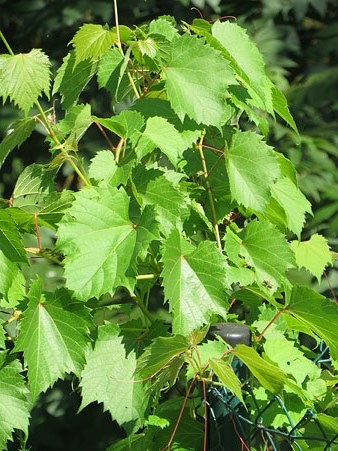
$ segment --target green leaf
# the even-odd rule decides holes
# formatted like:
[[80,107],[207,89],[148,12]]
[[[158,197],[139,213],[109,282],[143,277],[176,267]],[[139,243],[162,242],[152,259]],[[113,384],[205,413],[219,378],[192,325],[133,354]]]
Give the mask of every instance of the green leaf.
[[104,53],[107,49],[113,46],[116,39],[116,32],[100,25],[94,24],[85,24],[77,31],[71,42],[75,49],[75,66],[81,62],[88,59],[93,60],[98,60]]
[[62,288],[53,293],[42,294],[38,281],[33,287],[28,295],[30,299],[27,308],[23,313],[24,318],[21,323],[20,333],[16,343],[15,349],[24,353],[25,363],[28,367],[28,380],[31,393],[34,399],[42,392],[53,385],[58,378],[63,378],[66,373],[73,372],[78,376],[84,365],[85,357],[89,348],[89,328],[91,321],[88,311],[82,303],[73,301],[66,290]]
[[97,76],[99,87],[108,90],[112,95],[114,101],[118,102],[128,95],[132,90],[129,79],[126,73],[126,67],[124,63],[125,60],[117,48],[109,48],[103,55],[98,66]]
[[278,179],[274,185],[272,186],[271,193],[274,198],[284,210],[286,217],[286,224],[288,229],[292,231],[299,237],[305,221],[305,214],[312,212],[310,203],[302,193],[289,178],[285,178]]
[[272,89],[272,96],[273,108],[281,118],[285,120],[285,121],[296,133],[299,138],[299,133],[297,127],[297,126],[289,110],[288,106],[287,101],[283,93],[275,86],[273,86]]
[[69,141],[72,145],[72,141],[79,141],[83,135],[92,123],[91,112],[91,108],[89,104],[83,104],[70,107],[66,113],[65,118],[58,122],[58,131],[62,132],[63,139],[67,136]]
[[[172,40],[172,54],[171,59],[163,69],[166,76],[166,87],[169,100],[173,109],[182,121],[186,115],[193,119],[199,124],[213,125],[217,126],[221,124],[223,116],[225,104],[226,89],[229,84],[236,84],[236,81],[226,60],[224,60],[218,52],[209,46],[204,44],[203,40],[187,34]],[[213,74],[209,77],[208,78],[208,74]]]
[[0,321],[0,349],[5,349],[5,340],[6,338],[4,329],[2,323],[3,325],[3,321],[1,319]]
[[22,375],[20,374],[22,370],[21,363],[17,360],[13,360],[10,362],[6,362],[5,359],[6,353],[0,353],[0,397],[1,401],[0,406],[0,449],[4,450],[9,448],[6,446],[8,440],[12,441],[12,435],[15,429],[22,430],[26,437],[28,433],[29,417],[30,417],[27,396],[27,389]]
[[14,308],[19,302],[19,300],[22,300],[25,294],[25,279],[18,265],[11,260],[6,257],[4,253],[0,249],[0,293],[4,298],[0,297],[0,302],[3,307]]
[[223,54],[230,62],[231,66],[240,82],[246,87],[253,100],[247,99],[248,104],[261,108],[271,113],[273,112],[272,105],[272,97],[271,90],[272,84],[265,72],[265,64],[262,55],[253,41],[251,41],[245,30],[236,24],[229,22],[221,22],[217,21],[212,28],[212,34],[222,46],[224,50]]
[[[276,227],[267,221],[251,221],[240,235],[241,242],[238,246],[238,254],[243,256],[247,264],[255,271],[258,284],[262,287],[268,287],[272,292],[276,291],[277,287],[285,281],[285,273],[288,268],[294,266],[294,256],[291,249],[284,236]],[[233,260],[232,254],[228,256]]]
[[242,344],[236,346],[232,353],[242,361],[247,366],[250,371],[257,379],[261,385],[272,393],[276,393],[281,392],[287,379],[287,377],[285,373],[277,367],[266,361],[252,348]]
[[61,192],[52,192],[45,197],[44,196],[43,202],[39,203],[38,220],[39,225],[49,227],[55,229],[57,224],[61,219],[66,210],[70,207],[74,197],[71,191],[65,190]]
[[0,168],[10,152],[16,147],[20,147],[23,142],[27,140],[35,128],[36,123],[33,118],[28,117],[17,121],[13,124],[11,124],[10,128],[7,132],[6,136],[0,144]]
[[119,136],[126,139],[130,139],[132,143],[136,144],[136,142],[140,136],[140,132],[144,125],[144,120],[141,114],[135,111],[124,110],[119,114],[110,118],[100,118],[93,116],[93,120],[114,133]]
[[[286,308],[282,313],[286,315],[291,315],[298,319],[304,326],[309,328],[314,332],[329,346],[331,355],[334,360],[338,360],[338,345],[337,341],[338,319],[338,306],[336,302],[329,300],[307,287],[295,286],[293,288],[290,301]],[[294,327],[297,328],[297,323],[293,323]]]
[[60,222],[57,245],[60,250],[65,253],[65,270],[66,286],[73,291],[78,299],[86,301],[91,297],[98,297],[106,293],[112,293],[117,286],[123,286],[130,288],[130,281],[126,275],[131,263],[137,239],[136,227],[129,218],[129,198],[124,190],[108,187],[92,187],[75,194],[75,200]]
[[115,158],[111,150],[104,150],[96,153],[95,157],[91,161],[88,173],[90,178],[99,181],[101,185],[103,183],[108,186],[116,173],[118,167],[116,164]]
[[45,166],[38,164],[33,164],[26,167],[19,176],[15,185],[13,196],[13,206],[21,209],[28,213],[37,213],[46,198],[54,189],[54,184],[53,180],[54,172],[49,170]]
[[209,364],[211,368],[215,373],[219,381],[227,388],[244,404],[244,402],[242,394],[241,383],[234,371],[232,367],[227,363],[222,360],[218,359],[210,359]]
[[0,250],[10,261],[18,263],[28,263],[26,253],[22,241],[21,236],[13,219],[10,215],[7,210],[0,210]]
[[140,198],[144,205],[153,205],[156,213],[156,218],[160,225],[161,230],[166,237],[174,227],[181,228],[184,221],[189,215],[189,201],[184,194],[177,189],[172,182],[168,180],[162,172],[156,169],[145,170],[143,167],[138,166],[134,172],[133,182]]
[[13,55],[0,55],[0,95],[5,103],[7,97],[27,115],[29,111],[38,100],[43,92],[49,98],[50,72],[50,63],[48,57],[39,49],[32,49],[29,53]]
[[94,349],[87,357],[87,363],[82,373],[80,385],[82,392],[82,400],[81,409],[93,402],[102,402],[105,411],[108,410],[114,419],[129,433],[141,426],[144,421],[144,415],[148,400],[145,395],[144,383],[138,379],[134,380],[134,374],[136,367],[136,361],[135,352],[131,351],[126,356],[126,350],[122,342],[123,337],[118,336],[119,332],[118,326],[111,324],[98,327],[98,336]]
[[304,267],[312,273],[316,277],[319,283],[325,268],[328,264],[332,264],[332,258],[327,240],[322,236],[318,234],[315,234],[311,236],[310,240],[301,242],[299,241],[291,241],[291,248],[295,255],[297,266],[300,268]]
[[188,348],[188,344],[186,338],[177,334],[176,336],[166,337],[158,337],[154,339],[151,345],[146,348],[140,358],[138,359],[136,372],[143,378],[151,378],[170,364],[173,359],[186,352]]
[[66,111],[77,102],[80,94],[84,89],[95,73],[97,65],[97,63],[90,60],[81,61],[79,64],[75,65],[75,52],[71,51],[63,60],[62,64],[57,71],[54,83],[52,94],[59,92],[62,94],[61,100],[62,106]]
[[240,204],[255,211],[263,213],[265,211],[270,195],[270,191],[273,183],[280,174],[280,169],[277,160],[272,152],[271,147],[266,144],[257,133],[249,131],[247,132],[238,132],[233,136],[230,148],[227,153],[226,162],[229,178],[232,197]]
[[163,257],[163,283],[165,296],[169,301],[169,305],[173,315],[173,333],[185,335],[207,323],[214,312],[225,318],[228,304],[227,299],[225,277],[225,259],[212,242],[201,242],[196,248],[183,239],[177,230],[173,231],[164,244]]
[[156,116],[148,119],[146,123],[146,127],[142,134],[137,146],[136,151],[140,159],[147,154],[152,151],[157,147],[166,155],[171,163],[175,166],[177,166],[178,161],[182,156],[183,151],[190,145],[184,140],[182,136],[174,126],[165,119],[161,117]]
[[165,37],[168,41],[172,41],[177,35],[178,31],[175,25],[177,25],[171,21],[170,21],[163,17],[160,17],[155,20],[152,20],[149,25],[149,34],[161,35]]

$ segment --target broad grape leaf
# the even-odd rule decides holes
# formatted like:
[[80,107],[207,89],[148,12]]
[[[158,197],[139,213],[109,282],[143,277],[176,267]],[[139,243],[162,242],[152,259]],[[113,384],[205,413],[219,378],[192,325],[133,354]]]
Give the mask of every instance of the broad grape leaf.
[[[283,315],[293,315],[301,324],[303,323],[306,328],[310,328],[315,333],[329,346],[331,355],[334,360],[338,361],[338,345],[337,341],[338,319],[338,304],[324,297],[310,288],[298,286],[293,287],[290,301],[285,310],[282,311]],[[294,322],[292,327],[297,328],[297,323]]]
[[88,173],[90,178],[98,181],[107,185],[114,176],[117,170],[117,166],[113,152],[110,150],[103,150],[96,153],[90,164]]
[[82,400],[81,409],[93,402],[102,402],[105,411],[108,410],[113,418],[129,433],[141,426],[144,421],[144,416],[147,405],[147,399],[144,387],[144,383],[134,376],[136,365],[136,360],[135,351],[130,351],[127,356],[124,344],[122,343],[123,337],[119,336],[119,329],[117,325],[109,324],[108,325],[100,326],[98,330],[98,337],[96,341],[95,346],[88,356],[86,365],[82,373],[80,385],[82,393]]
[[73,301],[67,291],[62,288],[53,293],[42,294],[41,287],[37,281],[28,294],[29,300],[28,307],[23,313],[20,332],[16,343],[15,350],[24,352],[24,361],[28,368],[28,381],[30,390],[34,400],[42,392],[53,385],[58,378],[63,378],[66,373],[72,372],[79,376],[85,362],[85,357],[89,349],[89,329],[91,321],[87,308],[81,303]]
[[151,345],[146,348],[140,358],[138,359],[136,372],[143,378],[148,378],[152,377],[169,365],[173,359],[187,351],[188,345],[186,338],[177,334],[176,336],[166,337],[158,337],[154,339]]
[[166,77],[166,88],[171,105],[173,109],[182,121],[186,115],[193,119],[199,124],[213,125],[217,126],[221,124],[224,112],[226,90],[229,84],[237,84],[228,62],[214,49],[196,37],[186,34],[178,38],[175,38],[172,42],[172,54],[171,59],[163,69]]
[[144,125],[144,120],[142,116],[139,112],[130,110],[125,110],[117,115],[110,118],[99,118],[95,116],[92,117],[93,120],[122,138],[129,139],[135,145],[140,136],[140,132]]
[[151,35],[155,34],[156,35],[161,35],[165,37],[168,41],[172,41],[175,36],[177,36],[178,31],[176,25],[175,20],[170,20],[173,18],[164,17],[160,17],[155,20],[152,20],[149,25],[149,34]]
[[49,98],[50,72],[50,63],[47,55],[39,49],[33,49],[28,53],[24,54],[22,53],[15,55],[0,55],[0,95],[5,103],[7,97],[27,115],[29,111],[38,100],[43,92]]
[[46,196],[43,200],[43,202],[39,203],[38,220],[39,225],[43,226],[47,226],[55,229],[57,224],[61,219],[66,210],[70,207],[74,197],[72,192],[67,190],[63,190],[62,192],[52,192]]
[[163,283],[165,296],[169,301],[169,305],[173,315],[173,333],[185,335],[207,323],[214,312],[225,318],[228,304],[226,291],[225,272],[226,260],[216,247],[215,243],[209,242],[201,242],[196,248],[183,239],[177,230],[173,230],[164,245],[163,256]]
[[238,132],[233,136],[230,148],[227,153],[226,160],[232,198],[246,207],[262,213],[265,211],[270,195],[270,191],[274,182],[280,174],[280,170],[278,162],[269,146],[255,133],[250,131],[246,132]]
[[217,377],[219,382],[220,382],[228,389],[244,404],[242,393],[241,383],[230,364],[222,360],[218,359],[210,359],[209,363],[210,367],[214,372]]
[[300,268],[304,267],[312,273],[316,277],[319,283],[324,270],[327,265],[332,263],[332,258],[327,240],[322,236],[314,233],[308,241],[291,241],[291,248],[295,255],[297,266]]
[[272,103],[272,96],[271,89],[273,85],[265,73],[265,63],[262,55],[253,41],[249,37],[245,30],[236,24],[228,21],[224,22],[217,21],[212,27],[212,34],[222,46],[224,49],[223,54],[230,62],[232,68],[243,85],[247,88],[252,100],[248,98],[248,103],[272,113],[273,112]]
[[26,253],[23,245],[21,236],[15,223],[13,219],[6,209],[0,211],[0,250],[11,262],[20,263],[28,263]]
[[[277,287],[285,281],[285,273],[288,268],[294,266],[294,256],[292,251],[283,234],[279,232],[277,228],[268,221],[251,221],[240,235],[241,242],[238,246],[238,251],[239,255],[243,256],[248,265],[253,268],[256,274],[257,282],[262,286],[268,288],[273,292],[276,291]],[[231,253],[230,258],[232,259]]]
[[276,366],[264,360],[254,349],[243,344],[241,344],[236,346],[232,352],[238,358],[247,366],[250,371],[257,379],[261,385],[272,393],[277,393],[282,390],[287,379],[287,375]]
[[272,186],[271,193],[274,198],[284,210],[286,217],[286,224],[288,229],[292,231],[299,237],[305,221],[305,214],[312,212],[310,203],[303,194],[289,178],[284,177],[277,180],[275,184]]
[[155,116],[148,119],[146,123],[146,127],[142,134],[137,146],[136,151],[140,159],[147,154],[152,151],[157,147],[165,154],[173,165],[177,166],[178,161],[182,156],[183,151],[188,147],[188,143],[182,137],[178,130],[164,118],[157,116]]
[[4,253],[0,249],[0,303],[3,307],[14,308],[19,302],[19,300],[22,300],[25,294],[25,279],[20,269],[19,265],[14,262],[6,257]]
[[[85,301],[92,297],[98,297],[108,292],[112,293],[117,286],[124,286],[130,289],[133,282],[126,274],[135,261],[135,248],[140,245],[139,240],[143,241],[141,249],[145,246],[144,233],[138,232],[138,224],[134,224],[129,217],[129,197],[123,189],[108,187],[92,187],[75,194],[75,200],[60,222],[57,245],[60,250],[65,253],[65,270],[66,286],[75,293],[78,299]],[[148,236],[152,236],[152,232]]]
[[59,92],[61,93],[61,101],[63,109],[67,110],[77,102],[80,94],[86,86],[93,76],[96,70],[97,64],[95,61],[88,60],[82,61],[75,66],[75,52],[71,51],[63,60],[62,64],[57,71],[54,83],[52,94]]
[[27,397],[28,391],[25,384],[23,376],[20,374],[22,370],[21,364],[18,360],[14,360],[6,362],[6,357],[7,353],[3,352],[0,355],[0,418],[0,449],[4,450],[8,449],[7,442],[12,440],[12,435],[15,429],[22,430],[27,437],[28,433],[29,417],[30,417],[28,401]]
[[103,55],[106,50],[113,46],[116,39],[117,38],[116,31],[107,29],[107,28],[97,24],[84,24],[76,33],[71,42],[75,49],[75,66],[82,61],[89,59],[93,60],[98,59]]
[[29,137],[35,128],[36,123],[33,118],[27,117],[28,118],[21,119],[12,124],[6,135],[3,140],[0,144],[0,168],[8,155],[15,147],[19,148],[24,141]]

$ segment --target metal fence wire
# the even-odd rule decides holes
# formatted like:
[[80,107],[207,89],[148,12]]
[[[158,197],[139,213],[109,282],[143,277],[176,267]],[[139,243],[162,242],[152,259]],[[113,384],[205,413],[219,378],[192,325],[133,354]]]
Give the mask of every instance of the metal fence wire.
[[[319,451],[338,451],[338,432],[327,428],[322,423],[314,410],[308,408],[297,423],[294,422],[286,404],[280,396],[271,394],[265,402],[258,400],[248,378],[244,365],[240,361],[234,360],[234,370],[243,383],[243,392],[250,407],[247,411],[240,401],[225,387],[210,385],[208,389],[207,401],[208,413],[208,451],[250,451],[254,450],[283,451],[297,450],[302,451],[310,450]],[[212,331],[213,335],[219,335],[233,346],[238,343],[248,344],[249,339],[246,326],[234,325],[228,326],[229,323],[223,323]],[[322,343],[317,356],[314,361],[318,364],[328,364],[328,348]],[[281,417],[283,426],[274,428],[271,424],[271,417],[277,415]]]

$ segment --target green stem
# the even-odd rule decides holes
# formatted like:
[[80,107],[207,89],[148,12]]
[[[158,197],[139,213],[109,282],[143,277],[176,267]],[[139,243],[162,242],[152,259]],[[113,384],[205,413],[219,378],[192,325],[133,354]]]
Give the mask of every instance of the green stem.
[[0,30],[0,37],[4,44],[10,54],[10,55],[14,55],[14,53],[11,48],[2,32]]
[[140,274],[142,275],[137,275],[136,278],[138,280],[147,280],[155,278],[157,276],[154,274]]
[[222,246],[218,226],[217,221],[217,217],[214,200],[213,198],[211,186],[208,179],[209,175],[204,155],[203,150],[203,143],[205,132],[203,132],[200,140],[197,146],[200,154],[202,165],[204,176],[206,183],[207,192],[210,204],[211,209],[212,221],[215,235],[217,243],[219,249],[222,250]]

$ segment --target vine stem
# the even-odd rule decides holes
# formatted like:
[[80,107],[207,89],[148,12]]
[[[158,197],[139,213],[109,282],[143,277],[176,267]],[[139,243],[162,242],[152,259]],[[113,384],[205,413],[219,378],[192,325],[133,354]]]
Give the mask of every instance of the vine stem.
[[[125,56],[123,50],[120,37],[119,22],[117,0],[114,0],[114,14],[115,22],[117,30],[117,45],[120,52],[123,57]],[[127,70],[127,74],[136,98],[140,98],[140,95],[137,89],[133,79],[130,73]]]
[[215,235],[217,243],[219,249],[222,250],[222,246],[217,222],[217,218],[214,201],[212,193],[211,186],[208,179],[209,175],[204,155],[203,148],[203,143],[205,132],[203,132],[201,137],[197,145],[200,154],[202,165],[204,176],[206,182],[207,192],[210,204],[211,209],[212,221]]
[[14,55],[14,53],[7,41],[5,37],[1,31],[0,29],[0,35],[1,39],[6,47],[7,49],[10,54],[10,55]]

